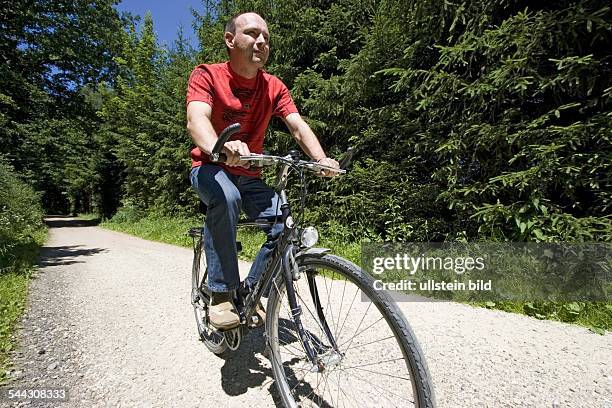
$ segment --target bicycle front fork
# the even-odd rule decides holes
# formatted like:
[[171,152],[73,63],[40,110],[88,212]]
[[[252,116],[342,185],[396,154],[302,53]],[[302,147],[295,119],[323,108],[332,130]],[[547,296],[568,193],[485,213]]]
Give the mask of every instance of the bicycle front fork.
[[[283,262],[282,267],[288,301],[290,306],[291,316],[296,326],[298,334],[310,361],[319,373],[325,369],[325,364],[319,357],[319,352],[327,348],[315,337],[309,336],[304,328],[301,320],[302,308],[298,303],[295,289],[293,284],[294,278],[298,276],[297,271],[298,266],[293,258],[294,246],[289,244],[283,253]],[[314,275],[308,274],[308,282],[310,293],[313,299],[319,321],[332,348],[338,353],[337,345],[325,318],[321,304]]]

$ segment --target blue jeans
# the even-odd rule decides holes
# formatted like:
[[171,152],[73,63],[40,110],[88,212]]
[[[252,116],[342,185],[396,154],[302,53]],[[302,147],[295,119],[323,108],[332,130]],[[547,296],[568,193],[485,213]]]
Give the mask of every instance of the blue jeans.
[[[240,282],[236,243],[236,230],[241,207],[250,220],[264,219],[268,221],[280,221],[280,205],[278,195],[259,178],[253,177],[231,175],[218,165],[206,164],[192,169],[190,174],[191,184],[207,207],[206,219],[204,229],[204,246],[208,269],[208,287],[214,292],[226,292],[238,289]],[[277,222],[271,227],[263,228],[268,238],[256,256],[246,280],[246,285],[253,286],[261,276],[283,227],[283,223]]]

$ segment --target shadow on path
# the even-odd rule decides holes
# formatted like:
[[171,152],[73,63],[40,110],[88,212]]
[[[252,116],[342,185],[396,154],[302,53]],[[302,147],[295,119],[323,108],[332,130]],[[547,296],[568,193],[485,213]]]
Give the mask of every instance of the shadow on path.
[[263,353],[265,347],[264,334],[264,327],[252,330],[243,339],[239,349],[235,351],[228,350],[218,357],[224,359],[226,363],[221,367],[222,383],[222,387],[225,393],[229,396],[235,396],[243,394],[247,392],[248,388],[262,388],[268,381],[269,390],[274,402],[277,407],[283,407],[282,403],[276,387],[273,381],[273,374],[271,368],[266,367],[262,363],[255,355],[257,353]]
[[48,266],[69,265],[79,263],[84,263],[86,260],[81,257],[83,257],[95,255],[107,251],[106,249],[98,248],[87,248],[80,245],[73,245],[71,246],[49,247],[43,247],[40,252],[39,265],[40,267]]
[[65,228],[86,227],[95,226],[100,223],[100,219],[87,220],[79,219],[74,217],[63,215],[47,215],[44,220],[45,224],[50,228]]

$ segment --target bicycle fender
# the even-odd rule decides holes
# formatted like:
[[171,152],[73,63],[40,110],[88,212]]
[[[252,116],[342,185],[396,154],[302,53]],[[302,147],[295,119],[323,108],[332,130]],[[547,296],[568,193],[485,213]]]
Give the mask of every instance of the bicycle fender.
[[304,257],[314,257],[319,258],[331,252],[331,249],[325,248],[321,248],[313,247],[311,248],[307,248],[299,252],[295,255],[295,259],[297,260]]

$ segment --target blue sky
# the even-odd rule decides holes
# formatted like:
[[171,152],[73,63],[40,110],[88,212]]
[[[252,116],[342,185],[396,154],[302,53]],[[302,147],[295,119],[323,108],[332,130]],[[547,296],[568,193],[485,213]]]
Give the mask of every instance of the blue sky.
[[197,39],[192,27],[193,18],[189,8],[193,8],[202,13],[203,7],[200,0],[174,0],[170,1],[156,0],[149,1],[141,0],[123,0],[116,8],[121,11],[128,11],[135,15],[141,15],[141,24],[145,14],[149,9],[152,14],[154,25],[154,29],[157,35],[158,44],[166,43],[170,48],[175,40],[179,25],[182,24],[184,34],[188,39],[190,44],[195,48],[197,47]]

